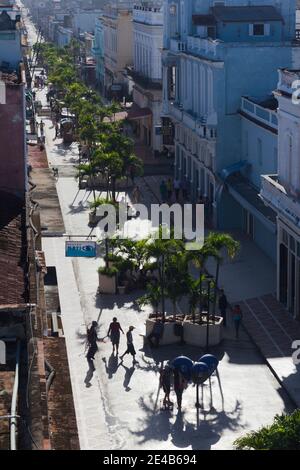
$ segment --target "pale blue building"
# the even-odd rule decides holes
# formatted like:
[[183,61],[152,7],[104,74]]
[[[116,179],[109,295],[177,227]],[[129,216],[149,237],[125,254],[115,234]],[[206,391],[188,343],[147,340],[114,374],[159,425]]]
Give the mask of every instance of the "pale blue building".
[[104,29],[102,21],[102,16],[100,15],[96,18],[95,25],[94,43],[92,51],[96,64],[96,74],[97,86],[100,92],[104,91],[105,70],[104,63]]
[[[262,172],[273,171],[275,163],[276,135],[276,111],[261,104],[277,85],[277,70],[282,67],[295,65],[300,49],[295,39],[295,0],[278,0],[275,5],[274,0],[249,0],[246,5],[242,0],[227,0],[225,6],[210,0],[165,0],[163,68],[163,107],[164,117],[173,120],[175,139],[175,175],[187,183],[193,200],[204,195],[210,203],[211,218],[215,226],[224,229],[242,229],[248,224],[250,234],[252,221],[245,222],[252,201],[254,208],[253,212],[259,221],[255,230],[257,234],[266,228],[271,233],[275,231],[271,215],[258,200],[253,201],[254,194],[258,194],[260,185],[259,176]],[[249,201],[234,196],[237,192],[229,189],[235,177],[244,174],[244,193],[250,191]],[[244,115],[251,113],[252,106],[257,116],[250,120]],[[269,132],[262,124],[269,120]],[[248,138],[248,152],[244,140]],[[243,101],[241,97],[254,97]],[[265,235],[256,235],[260,240]],[[270,248],[270,257],[274,257]]]

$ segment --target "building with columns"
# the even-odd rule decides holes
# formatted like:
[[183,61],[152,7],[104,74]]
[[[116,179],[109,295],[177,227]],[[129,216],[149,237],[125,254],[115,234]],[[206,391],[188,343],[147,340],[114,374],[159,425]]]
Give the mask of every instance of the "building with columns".
[[[240,229],[243,224],[244,211],[236,211],[237,206],[233,191],[229,191],[232,176],[247,173],[253,162],[249,162],[242,151],[242,134],[241,97],[249,97],[253,102],[254,112],[259,112],[257,105],[265,101],[267,96],[276,86],[278,67],[291,67],[299,58],[299,49],[295,37],[295,0],[250,0],[246,2],[241,0],[229,0],[224,3],[211,0],[166,0],[164,6],[164,47],[162,56],[163,66],[163,116],[171,120],[175,127],[175,177],[186,181],[192,201],[204,195],[208,201],[210,217],[214,225],[223,229]],[[274,130],[276,116],[270,115],[270,128]],[[261,114],[268,120],[268,109],[264,111],[262,105]],[[256,195],[260,192],[257,186]],[[258,155],[263,151],[258,149]]]
[[132,79],[134,83],[133,90],[133,106],[129,112],[128,117],[132,124],[135,136],[138,142],[150,147],[154,151],[160,151],[162,146],[161,127],[162,85],[162,76],[161,53],[163,42],[163,17],[162,0],[160,1],[146,2],[142,1],[136,4],[133,9],[133,42],[134,56],[133,67],[127,69],[127,73]]
[[299,96],[300,74],[299,70],[281,69],[279,73],[279,81],[277,89],[274,93],[279,103],[278,112],[278,173],[265,175],[262,176],[262,188],[261,195],[265,203],[277,213],[277,290],[278,300],[285,305],[296,318],[300,319],[300,103]]

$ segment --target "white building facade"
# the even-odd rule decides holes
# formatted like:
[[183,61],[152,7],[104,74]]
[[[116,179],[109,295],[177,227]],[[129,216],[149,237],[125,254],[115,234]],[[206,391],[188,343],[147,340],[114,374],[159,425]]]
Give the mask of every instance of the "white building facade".
[[282,69],[279,73],[278,89],[274,93],[279,102],[278,115],[278,175],[262,175],[262,188],[261,195],[265,203],[274,209],[277,213],[277,290],[278,300],[283,303],[296,318],[300,319],[300,101],[292,99],[294,93],[299,86],[300,80],[300,74],[299,70]]
[[293,67],[293,46],[295,42],[295,0],[250,0],[246,2],[242,0],[228,0],[224,2],[216,2],[212,0],[164,0],[164,45],[162,57],[163,65],[163,114],[173,122],[175,129],[175,176],[185,183],[192,201],[206,197],[208,218],[212,225],[225,230],[238,228],[233,206],[227,192],[226,185],[228,177],[243,170],[246,162],[242,160],[240,107],[242,95],[256,97],[257,102],[264,100],[267,94],[276,87],[276,75],[279,67]]
[[133,93],[133,100],[134,104],[132,109],[127,118],[132,121],[135,136],[140,143],[150,147],[152,151],[157,152],[161,150],[162,143],[161,132],[162,88],[162,73],[161,52],[163,45],[163,15],[162,2],[140,2],[133,7],[133,42],[134,56],[133,69],[129,69],[128,73],[132,78],[134,82]]
[[104,56],[105,78],[104,86],[106,97],[111,98],[122,99],[122,97],[127,95],[125,76],[125,68],[133,64],[133,43],[132,14],[133,2],[120,2],[108,4],[103,11],[102,19],[104,34]]

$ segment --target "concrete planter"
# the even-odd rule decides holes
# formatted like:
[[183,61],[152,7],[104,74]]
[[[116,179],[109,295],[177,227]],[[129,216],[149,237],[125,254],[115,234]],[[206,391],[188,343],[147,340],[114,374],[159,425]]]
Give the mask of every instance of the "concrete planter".
[[116,276],[110,276],[100,273],[98,273],[99,279],[99,293],[104,294],[116,294]]
[[120,286],[119,284],[118,288],[118,292],[120,295],[124,295],[126,291],[126,286],[124,285]]
[[[192,323],[189,321],[183,321],[183,339],[186,344],[195,346],[204,347],[206,346],[206,335],[207,327],[205,323],[201,325]],[[209,324],[209,345],[212,346],[218,345],[222,339],[222,329],[223,319],[219,317],[216,317],[215,324]],[[164,330],[163,335],[160,341],[160,345],[164,345],[177,344],[181,342],[181,338],[174,334],[174,322],[168,322],[164,324]],[[148,337],[152,331],[156,319],[146,319],[146,337]]]
[[[176,336],[174,333],[174,326],[175,322],[166,322],[164,325],[164,329],[162,339],[161,337],[159,345],[167,345],[180,343],[181,341],[180,337]],[[146,322],[146,337],[148,337],[152,331],[155,323],[155,319],[147,319]]]
[[[184,339],[187,344],[195,346],[204,347],[206,346],[206,342],[207,326],[205,323],[200,325],[189,321],[184,321]],[[216,317],[215,324],[209,324],[209,345],[212,346],[218,345],[221,341],[222,337],[222,327],[223,319],[219,317]]]

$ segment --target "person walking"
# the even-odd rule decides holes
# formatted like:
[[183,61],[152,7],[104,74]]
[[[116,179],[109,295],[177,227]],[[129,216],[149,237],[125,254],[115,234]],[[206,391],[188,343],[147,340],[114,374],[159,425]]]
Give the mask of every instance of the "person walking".
[[98,338],[97,331],[98,325],[97,321],[93,321],[91,326],[87,331],[87,339],[88,351],[86,356],[89,366],[94,370],[96,369],[95,368],[92,361],[95,359],[95,354],[98,350],[98,346],[97,344]]
[[160,386],[161,386],[163,390],[165,395],[163,401],[163,407],[168,409],[173,407],[173,403],[170,399],[171,383],[171,379],[172,371],[170,366],[166,365],[165,367],[161,369],[160,374]]
[[[162,323],[161,319],[157,319],[154,324],[153,328],[150,334],[147,338],[152,348],[155,346],[156,348],[159,346],[159,342],[162,336],[163,336],[164,326],[163,321]],[[155,343],[154,345],[152,339],[154,339]]]
[[226,326],[226,316],[228,304],[227,298],[225,294],[223,288],[220,292],[219,300],[218,305],[219,303],[219,308],[221,315],[223,319],[223,324],[225,328]]
[[133,364],[137,362],[135,359],[136,352],[134,347],[133,342],[132,331],[136,328],[133,326],[129,326],[129,328],[126,334],[127,342],[127,350],[120,356],[121,362],[126,354],[131,354],[133,358]]
[[179,195],[181,184],[180,186],[180,181],[176,178],[174,181],[174,188],[176,201],[177,203],[179,199]]
[[181,411],[182,403],[182,398],[183,392],[187,385],[187,381],[186,380],[181,373],[181,372],[176,369],[174,371],[174,389],[177,399],[177,404],[179,413]]
[[59,138],[60,130],[59,123],[57,122],[56,121],[55,128],[55,135],[54,139],[55,141],[58,136]]
[[171,202],[173,191],[173,186],[171,178],[168,178],[166,185],[167,187],[167,197],[169,202]]
[[45,125],[43,121],[44,120],[41,120],[39,125],[40,129],[40,134],[42,138],[44,135],[44,129]]
[[138,204],[139,203],[141,198],[141,194],[139,186],[136,186],[133,190],[132,194],[133,202],[134,204]]
[[163,180],[162,179],[160,186],[160,193],[161,199],[163,203],[166,202],[168,193],[166,182]]
[[236,339],[238,339],[239,335],[239,330],[242,322],[242,318],[243,316],[242,311],[240,307],[240,305],[236,304],[233,309],[233,319],[235,327]]
[[109,335],[113,346],[113,355],[116,347],[116,353],[118,356],[118,352],[120,337],[120,330],[124,335],[124,332],[119,322],[118,322],[116,317],[114,317],[112,323],[111,321],[107,335],[108,337]]
[[186,179],[183,179],[181,186],[182,190],[182,194],[184,201],[186,201],[188,196],[188,187]]

